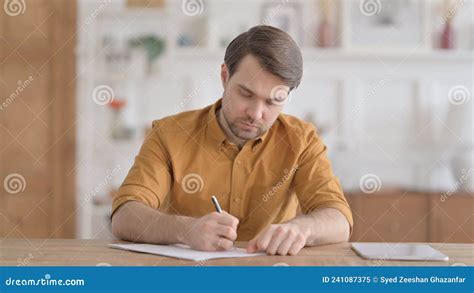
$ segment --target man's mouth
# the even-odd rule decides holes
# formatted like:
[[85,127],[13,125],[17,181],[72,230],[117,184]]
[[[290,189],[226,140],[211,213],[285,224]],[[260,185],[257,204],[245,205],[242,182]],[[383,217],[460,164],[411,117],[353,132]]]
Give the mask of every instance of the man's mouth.
[[242,125],[247,128],[258,128],[256,125],[250,124],[243,122],[241,122]]

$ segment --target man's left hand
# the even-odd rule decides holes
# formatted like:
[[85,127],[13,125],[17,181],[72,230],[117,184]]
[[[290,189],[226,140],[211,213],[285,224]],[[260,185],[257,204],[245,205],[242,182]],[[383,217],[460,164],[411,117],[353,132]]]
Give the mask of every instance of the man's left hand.
[[295,255],[305,246],[307,238],[306,234],[296,223],[286,223],[282,224],[272,224],[265,229],[248,243],[247,252],[252,253],[259,251],[263,251],[270,255]]

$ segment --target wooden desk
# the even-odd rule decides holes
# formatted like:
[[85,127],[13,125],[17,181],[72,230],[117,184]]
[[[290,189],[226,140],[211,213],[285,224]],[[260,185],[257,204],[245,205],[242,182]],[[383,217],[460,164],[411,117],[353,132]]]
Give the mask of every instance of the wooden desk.
[[[474,244],[431,243],[430,245],[446,254],[451,258],[448,262],[382,261],[365,260],[356,255],[352,250],[349,243],[304,248],[297,256],[261,256],[250,258],[218,259],[200,262],[196,262],[114,249],[108,248],[107,243],[126,243],[121,241],[66,239],[0,239],[0,266],[16,266],[20,265],[39,266],[92,266],[101,265],[124,266],[194,266],[198,265],[207,266],[221,265],[226,266],[266,266],[279,265],[300,266],[404,266],[412,265],[417,266],[429,266],[474,265]],[[236,243],[240,247],[244,247],[246,243]]]

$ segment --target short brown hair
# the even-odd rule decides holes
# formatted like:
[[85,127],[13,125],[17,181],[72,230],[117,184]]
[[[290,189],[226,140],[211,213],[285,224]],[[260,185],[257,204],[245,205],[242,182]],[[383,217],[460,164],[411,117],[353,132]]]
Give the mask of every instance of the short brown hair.
[[261,65],[269,72],[279,77],[284,80],[291,90],[297,87],[301,81],[303,69],[303,64],[301,52],[298,46],[295,42],[288,34],[281,30],[271,26],[259,25],[252,28],[236,37],[227,47],[224,60],[229,70],[229,75],[232,76],[236,71],[240,62],[246,55],[251,54],[259,60]]

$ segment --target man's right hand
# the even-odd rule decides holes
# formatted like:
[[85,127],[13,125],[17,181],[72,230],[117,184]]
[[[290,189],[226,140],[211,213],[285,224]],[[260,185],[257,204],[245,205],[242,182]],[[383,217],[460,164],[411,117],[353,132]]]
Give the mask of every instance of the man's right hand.
[[239,222],[237,218],[225,212],[219,213],[215,211],[200,218],[194,219],[186,225],[183,234],[183,243],[194,249],[206,251],[227,250],[233,248],[233,243],[237,237],[237,226]]

